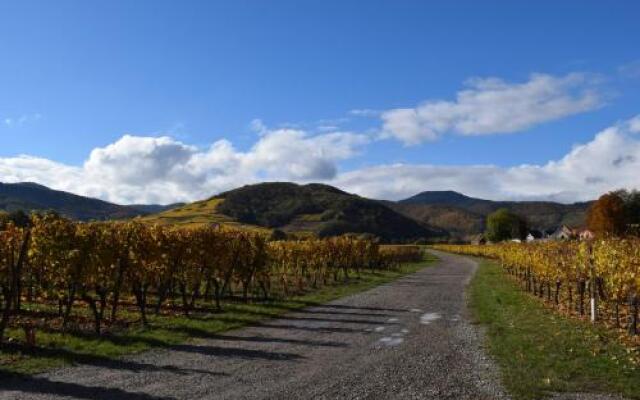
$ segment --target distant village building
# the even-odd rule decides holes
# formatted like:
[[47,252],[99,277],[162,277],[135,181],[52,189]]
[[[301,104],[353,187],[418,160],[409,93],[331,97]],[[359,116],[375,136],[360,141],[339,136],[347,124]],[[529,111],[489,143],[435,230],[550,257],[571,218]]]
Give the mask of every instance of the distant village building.
[[570,228],[565,225],[563,225],[557,229],[550,237],[551,239],[560,240],[567,240],[575,238],[577,236],[574,230]]
[[591,240],[595,238],[595,234],[591,230],[587,229],[572,229],[565,225],[559,227],[556,231],[549,235],[549,240],[569,240],[573,239],[584,240]]
[[481,235],[478,235],[473,238],[472,237],[471,243],[474,245],[485,245],[487,242],[486,237],[485,239],[484,235],[480,234]]
[[587,229],[583,229],[579,234],[579,239],[582,240],[591,240],[595,238],[595,234],[591,231]]
[[[533,229],[529,231],[523,240],[516,238],[507,240],[514,243],[520,243],[524,242],[529,243],[539,241],[562,240],[591,240],[595,238],[595,234],[590,229],[573,229],[565,225],[563,225],[554,230],[539,230]],[[491,244],[482,233],[470,238],[470,244],[479,245]]]

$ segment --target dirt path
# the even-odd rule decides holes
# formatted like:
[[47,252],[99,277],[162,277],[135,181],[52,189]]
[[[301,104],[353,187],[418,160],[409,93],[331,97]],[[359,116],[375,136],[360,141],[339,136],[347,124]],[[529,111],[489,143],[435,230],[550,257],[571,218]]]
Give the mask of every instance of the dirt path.
[[441,260],[433,266],[389,284],[321,306],[292,313],[280,318],[192,343],[176,346],[169,350],[152,351],[105,365],[83,365],[25,379],[0,379],[0,399],[304,399],[314,398],[429,399],[497,399],[506,397],[497,377],[496,369],[481,349],[481,339],[465,315],[464,288],[477,266],[468,258],[438,253]]

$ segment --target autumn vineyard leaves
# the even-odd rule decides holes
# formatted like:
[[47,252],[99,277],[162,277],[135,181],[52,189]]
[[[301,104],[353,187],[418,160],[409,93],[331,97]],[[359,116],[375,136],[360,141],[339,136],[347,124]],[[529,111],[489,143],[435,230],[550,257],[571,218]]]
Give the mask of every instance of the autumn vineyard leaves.
[[[442,250],[457,253],[491,258],[499,260],[505,271],[517,279],[524,290],[545,299],[547,303],[562,311],[581,316],[589,315],[596,322],[601,322],[611,327],[626,328],[631,335],[638,334],[638,314],[640,290],[640,238],[610,238],[592,241],[553,241],[534,243],[507,243],[488,245],[440,245],[435,247]],[[591,298],[595,300],[594,308],[591,312]]]
[[[418,246],[381,246],[371,241],[350,237],[296,241],[270,241],[266,234],[210,227],[179,229],[148,225],[134,222],[76,223],[54,215],[33,215],[30,228],[21,228],[8,224],[0,233],[0,296],[1,302],[0,341],[8,325],[25,327],[25,334],[36,325],[57,325],[63,331],[73,324],[77,330],[77,310],[90,310],[90,325],[97,334],[103,332],[106,325],[118,324],[122,313],[137,315],[140,323],[147,326],[150,313],[160,314],[167,310],[189,314],[201,308],[221,310],[223,298],[235,301],[256,301],[293,296],[307,290],[346,280],[363,270],[396,269],[403,263],[421,261],[423,252]],[[26,305],[35,304],[50,310],[45,318],[35,318]]]

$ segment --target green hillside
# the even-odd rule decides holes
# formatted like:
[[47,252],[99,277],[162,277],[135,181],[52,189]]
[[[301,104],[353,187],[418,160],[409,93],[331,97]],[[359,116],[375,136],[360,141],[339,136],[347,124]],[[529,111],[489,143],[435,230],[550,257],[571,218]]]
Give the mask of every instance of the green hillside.
[[246,186],[223,193],[210,199],[193,203],[141,219],[145,221],[164,224],[194,225],[212,223],[267,229],[276,229],[299,235],[333,236],[348,233],[370,233],[387,241],[428,239],[447,235],[444,231],[432,229],[392,210],[380,202],[353,195],[327,185],[316,184],[300,185],[292,183],[263,183]]

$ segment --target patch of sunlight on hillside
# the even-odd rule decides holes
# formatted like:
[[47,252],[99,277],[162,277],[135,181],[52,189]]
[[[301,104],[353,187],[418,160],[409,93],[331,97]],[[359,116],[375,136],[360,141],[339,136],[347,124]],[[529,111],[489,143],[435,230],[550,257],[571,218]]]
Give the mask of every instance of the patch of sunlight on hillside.
[[138,218],[139,221],[152,224],[165,225],[170,225],[182,227],[196,227],[211,224],[218,224],[239,229],[245,229],[267,233],[272,230],[257,226],[240,223],[225,215],[218,213],[217,208],[225,199],[213,198],[215,199],[203,200],[188,204],[156,214],[149,215],[144,217]]

